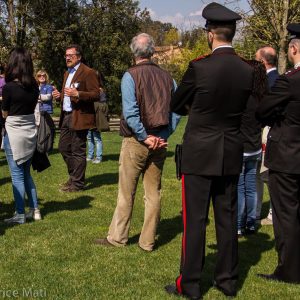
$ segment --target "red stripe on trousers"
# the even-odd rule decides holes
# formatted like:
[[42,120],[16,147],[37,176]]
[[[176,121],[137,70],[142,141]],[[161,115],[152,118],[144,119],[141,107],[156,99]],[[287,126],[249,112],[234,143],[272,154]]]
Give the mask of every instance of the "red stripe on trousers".
[[[185,263],[186,247],[186,207],[185,188],[185,177],[183,173],[182,175],[182,209],[183,225],[184,229],[183,227],[182,247],[182,261],[183,265]],[[182,275],[180,275],[176,280],[176,286],[177,290],[181,295],[182,293],[182,289],[181,285]]]

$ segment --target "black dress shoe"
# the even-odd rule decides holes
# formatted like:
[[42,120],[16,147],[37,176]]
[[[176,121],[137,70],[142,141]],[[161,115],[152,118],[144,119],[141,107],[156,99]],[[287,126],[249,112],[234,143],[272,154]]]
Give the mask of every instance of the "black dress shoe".
[[273,274],[257,274],[258,277],[268,280],[275,281],[281,281],[280,279]]
[[165,289],[168,294],[178,296],[178,297],[182,297],[192,300],[199,300],[203,298],[201,296],[197,297],[185,295],[184,294],[180,294],[177,290],[176,286],[174,285],[168,285],[164,287],[166,288]]
[[232,292],[227,291],[221,287],[215,282],[217,281],[213,281],[213,287],[214,287],[224,294],[226,296],[232,298],[236,297],[237,293],[236,291]]

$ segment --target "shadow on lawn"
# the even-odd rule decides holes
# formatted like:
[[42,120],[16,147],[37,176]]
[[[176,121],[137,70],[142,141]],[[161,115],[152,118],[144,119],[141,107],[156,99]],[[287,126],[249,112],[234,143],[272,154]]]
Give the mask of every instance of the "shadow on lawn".
[[[90,196],[82,196],[75,198],[65,202],[57,201],[51,201],[43,202],[43,198],[38,201],[42,204],[41,213],[43,218],[48,214],[60,211],[74,211],[79,210],[86,209],[91,207],[90,202],[95,198]],[[20,226],[18,225],[8,225],[3,222],[4,219],[12,216],[15,209],[14,202],[7,204],[1,204],[1,212],[0,217],[1,215],[0,226],[0,236],[4,234],[6,229],[15,226]]]
[[6,178],[1,178],[0,181],[0,186],[5,184],[11,182],[11,178],[9,177],[4,177]]
[[107,185],[116,184],[118,181],[118,173],[103,173],[105,174],[101,174],[93,176],[86,178],[86,187],[88,190],[99,187],[103,185]]
[[[268,251],[273,248],[274,244],[274,240],[270,240],[270,236],[267,234],[258,232],[257,234],[246,237],[246,240],[239,241],[239,269],[238,290],[241,290],[246,279],[249,271],[251,267],[255,266],[261,259],[262,253]],[[214,273],[215,265],[217,258],[217,253],[211,253],[206,256],[205,261],[205,266],[202,275],[201,286],[203,295],[205,295],[212,286],[212,282],[214,277]],[[207,246],[212,249],[216,249],[216,245],[215,244]]]
[[40,199],[40,203],[42,204],[41,212],[42,216],[43,217],[50,213],[67,210],[68,211],[74,211],[79,210],[86,209],[91,207],[90,202],[96,198],[90,196],[84,195],[86,196],[80,196],[64,202],[58,201],[51,201],[43,202],[43,199]]
[[5,157],[1,158],[0,159],[0,166],[2,166],[7,165],[7,161]]
[[[176,217],[168,219],[164,219],[160,221],[157,231],[158,238],[155,244],[155,250],[160,247],[172,241],[178,234],[182,232],[182,217],[180,216],[176,216]],[[140,233],[128,239],[128,244],[134,244],[138,242]]]

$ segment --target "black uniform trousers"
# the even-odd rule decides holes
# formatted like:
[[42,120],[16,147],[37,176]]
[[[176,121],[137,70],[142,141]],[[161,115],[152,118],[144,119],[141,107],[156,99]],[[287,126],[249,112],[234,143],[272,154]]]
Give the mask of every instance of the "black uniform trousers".
[[214,279],[217,285],[226,292],[232,293],[236,292],[236,285],[238,274],[237,268],[238,264],[237,216],[237,186],[239,175],[229,176],[208,176],[184,175],[182,179],[182,196],[184,229],[182,241],[182,252],[180,276],[176,279],[176,284],[178,292],[191,297],[201,297],[200,284],[201,273],[203,269],[205,258],[206,230],[210,200],[212,197],[215,219],[217,246],[218,253]]
[[287,174],[269,170],[269,181],[272,205],[273,210],[272,213],[276,245],[276,249],[278,253],[278,264],[274,273],[274,275],[283,281],[287,282],[300,283],[300,174]]
[[88,130],[74,130],[71,128],[72,118],[72,114],[66,114],[65,113],[60,132],[59,149],[68,168],[69,178],[68,182],[71,187],[77,189],[83,189],[85,181],[86,159],[86,148],[87,134]]

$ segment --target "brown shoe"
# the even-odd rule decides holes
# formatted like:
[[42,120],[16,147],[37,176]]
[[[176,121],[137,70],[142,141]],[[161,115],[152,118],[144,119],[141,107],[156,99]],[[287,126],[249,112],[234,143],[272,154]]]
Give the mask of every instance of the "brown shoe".
[[61,183],[59,185],[60,188],[65,188],[70,186],[71,184],[72,183],[68,180],[67,182]]
[[99,238],[101,239],[97,239],[93,242],[96,244],[101,246],[112,247],[116,247],[108,241],[107,238]]
[[63,187],[58,190],[61,192],[71,192],[69,193],[75,192],[79,192],[84,190],[83,188],[79,189],[81,188],[77,188],[73,186],[65,186],[67,187]]

